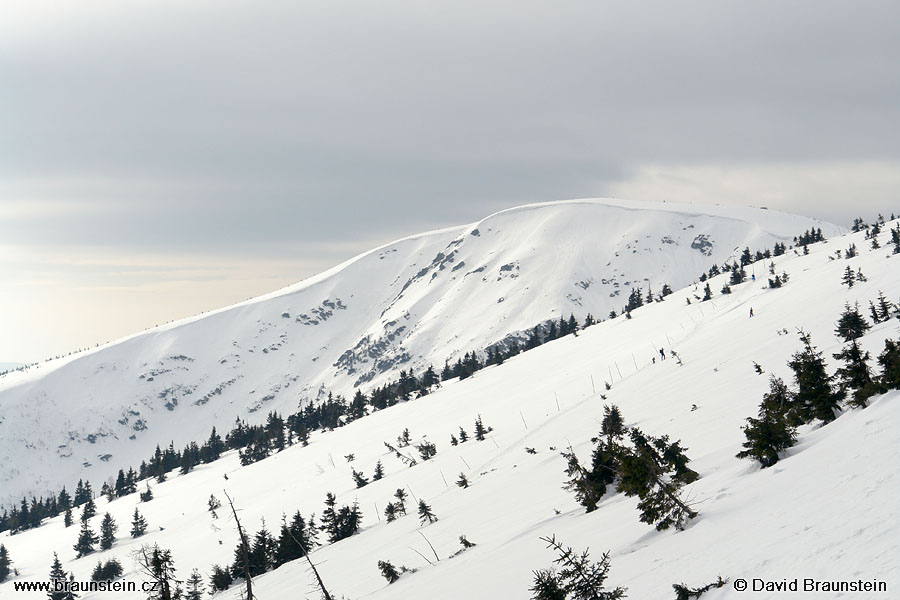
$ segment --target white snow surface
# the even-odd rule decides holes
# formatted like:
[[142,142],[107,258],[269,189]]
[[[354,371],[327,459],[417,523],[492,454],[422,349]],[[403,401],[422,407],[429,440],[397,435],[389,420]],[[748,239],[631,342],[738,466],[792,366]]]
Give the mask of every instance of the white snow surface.
[[[156,485],[152,502],[139,504],[136,494],[113,500],[98,499],[98,516],[109,511],[122,527],[114,548],[75,560],[76,526],[64,529],[61,516],[23,534],[0,534],[20,574],[0,587],[0,598],[40,596],[12,591],[13,581],[46,579],[54,550],[78,580],[87,580],[98,559],[119,558],[129,580],[139,580],[131,553],[143,543],[171,549],[182,579],[195,567],[208,575],[211,564],[230,564],[237,539],[233,519],[210,517],[206,503],[210,493],[224,499],[224,489],[235,499],[244,525],[253,533],[264,520],[274,534],[283,514],[321,512],[326,492],[334,492],[343,505],[358,500],[364,514],[363,530],[354,537],[316,549],[312,556],[334,597],[404,600],[527,598],[533,570],[551,565],[554,554],[537,538],[552,534],[579,550],[589,547],[595,558],[609,550],[612,564],[607,584],[627,586],[629,599],[671,599],[673,582],[698,586],[722,577],[778,581],[795,579],[886,581],[890,591],[878,594],[735,592],[731,585],[705,593],[703,600],[734,598],[896,598],[900,535],[898,451],[900,444],[900,392],[875,397],[866,409],[847,410],[828,426],[803,426],[797,443],[776,466],[766,469],[733,457],[741,447],[744,418],[755,415],[770,373],[791,380],[786,361],[800,346],[796,329],[803,328],[828,359],[841,347],[832,330],[845,302],[867,304],[881,289],[895,303],[900,295],[900,258],[886,249],[870,250],[861,233],[810,246],[807,257],[791,251],[775,260],[778,271],[790,273],[790,283],[778,290],[764,289],[764,277],[734,287],[731,296],[719,295],[725,276],[713,279],[714,300],[698,303],[699,286],[690,286],[634,312],[632,320],[618,318],[542,346],[460,382],[450,381],[431,395],[380,411],[332,432],[314,434],[308,447],[295,446],[260,462],[241,468],[236,453]],[[700,513],[684,531],[658,531],[638,521],[635,499],[610,491],[590,515],[563,488],[565,461],[558,451],[571,445],[582,459],[588,460],[606,403],[619,405],[627,422],[651,434],[681,439],[700,478],[684,492]],[[263,600],[318,598],[309,569],[301,559],[254,579],[254,592]],[[400,486],[427,500],[440,520],[424,527],[413,513],[390,524],[378,516]],[[404,428],[437,444],[438,455],[409,469],[384,449]],[[448,439],[462,424],[469,432],[478,413],[494,430],[486,441],[451,446]],[[875,356],[887,337],[898,337],[898,320],[875,325],[860,341]],[[386,467],[386,477],[357,490],[350,476],[351,466],[370,474],[379,458]],[[418,569],[389,586],[375,566],[379,559]],[[136,505],[151,523],[148,535],[133,541],[125,532]],[[839,283],[845,266],[863,270],[869,280],[850,289]],[[855,241],[861,256],[832,261],[833,252]],[[676,351],[682,360],[651,361],[660,347]],[[459,534],[478,544],[453,559]],[[416,553],[431,556],[425,536],[441,559],[431,566]],[[462,471],[472,484],[465,490],[452,484]],[[243,589],[236,585],[219,597],[238,600]],[[754,360],[766,371],[761,377],[753,369]],[[144,597],[123,592],[121,599]],[[87,593],[82,600],[107,596]]]
[[817,226],[830,238],[839,228],[810,218],[761,209],[602,200],[578,200],[525,206],[496,213],[475,224],[411,236],[361,255],[315,277],[260,298],[156,328],[95,349],[0,377],[0,507],[27,495],[57,492],[64,483],[71,489],[79,477],[97,483],[148,458],[157,444],[182,446],[206,439],[213,424],[224,434],[238,417],[259,424],[272,409],[287,415],[327,390],[350,395],[356,385],[365,391],[396,376],[401,367],[420,373],[429,363],[437,367],[558,315],[605,317],[611,308],[621,312],[632,287],[658,292],[666,282],[675,290],[692,282],[713,264],[736,258],[743,248],[764,249]]

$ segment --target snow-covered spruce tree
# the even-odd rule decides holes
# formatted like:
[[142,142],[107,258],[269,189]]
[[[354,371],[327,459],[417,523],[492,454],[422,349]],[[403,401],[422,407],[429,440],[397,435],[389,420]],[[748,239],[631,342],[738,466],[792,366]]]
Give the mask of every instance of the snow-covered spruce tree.
[[385,473],[384,472],[384,468],[381,461],[378,460],[375,466],[373,475],[371,480],[375,481],[379,480],[384,477]]
[[552,569],[534,571],[534,583],[531,589],[533,600],[617,600],[626,597],[626,588],[619,587],[606,591],[605,585],[610,567],[609,553],[604,553],[599,562],[591,561],[588,549],[578,555],[571,547],[566,547],[556,540],[555,536],[539,538],[557,552],[558,556],[554,561],[558,567],[558,573]]
[[80,558],[94,551],[94,545],[98,543],[99,539],[93,531],[91,530],[87,521],[82,521],[82,524],[78,539],[73,548],[77,553],[77,558]]
[[0,544],[0,583],[6,580],[11,572],[11,566],[12,562],[8,550],[4,545]]
[[578,501],[586,508],[586,512],[591,512],[597,508],[597,504],[606,492],[607,487],[615,480],[618,467],[619,443],[625,432],[624,422],[617,406],[604,406],[604,418],[601,425],[601,433],[605,440],[596,438],[592,439],[598,444],[592,455],[592,463],[590,471],[583,467],[571,448],[562,454],[567,460],[566,473],[570,478],[564,485],[564,489],[574,492]]
[[420,519],[420,523],[423,525],[427,523],[430,524],[438,520],[433,511],[432,510],[431,506],[426,503],[424,499],[420,499],[418,503],[418,514]]
[[803,344],[803,349],[794,353],[788,365],[794,373],[794,378],[797,389],[795,398],[805,422],[809,422],[818,418],[826,424],[834,420],[839,409],[840,396],[832,387],[833,376],[827,374],[825,362],[821,354],[811,343],[811,339],[809,334],[800,330],[800,338]]
[[71,508],[66,508],[64,515],[64,527],[69,528],[73,523],[73,517]]
[[104,515],[100,528],[100,549],[107,550],[111,548],[115,540],[115,535],[118,530],[118,526],[109,512]]
[[796,430],[790,425],[787,415],[791,407],[789,390],[780,378],[770,376],[770,388],[759,407],[758,419],[748,418],[748,425],[743,427],[746,440],[743,444],[744,449],[736,454],[736,458],[751,458],[757,460],[763,468],[776,464],[782,451],[794,445],[796,438]]
[[882,386],[886,389],[900,389],[900,344],[891,339],[886,339],[884,351],[879,355],[877,360],[882,369],[882,373],[879,379]]
[[707,282],[704,289],[704,297],[703,295],[702,301],[707,301],[711,300],[712,296],[712,291],[710,286],[708,282]]
[[137,508],[135,508],[132,520],[130,533],[131,537],[136,538],[145,534],[147,529],[147,524],[146,520],[139,512]]
[[396,568],[388,561],[379,560],[377,565],[383,577],[391,584],[395,582],[399,579],[400,575]]

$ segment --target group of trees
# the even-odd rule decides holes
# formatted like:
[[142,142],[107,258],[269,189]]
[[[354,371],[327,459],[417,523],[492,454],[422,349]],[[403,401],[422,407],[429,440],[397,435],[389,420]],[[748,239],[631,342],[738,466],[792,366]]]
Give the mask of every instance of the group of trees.
[[[108,550],[113,546],[119,527],[109,512],[105,513],[100,524],[100,535],[98,536],[90,527],[90,516],[87,516],[88,512],[82,512],[81,527],[76,543],[73,548],[77,553],[77,559],[95,551],[95,547],[98,543],[101,550]],[[136,538],[145,534],[147,529],[146,520],[135,507],[130,532],[131,537]]]
[[[333,430],[370,413],[431,392],[444,381],[457,377],[463,379],[488,366],[500,364],[509,358],[563,336],[571,334],[599,322],[589,313],[581,327],[573,315],[545,321],[531,328],[525,338],[519,339],[514,336],[478,351],[468,352],[453,364],[447,362],[439,375],[431,365],[419,377],[411,370],[401,370],[398,379],[374,388],[368,395],[357,389],[350,403],[342,396],[329,393],[323,402],[308,402],[296,413],[283,417],[274,411],[269,413],[265,425],[251,425],[239,418],[223,440],[214,426],[208,439],[201,444],[190,441],[181,452],[171,443],[165,448],[157,446],[152,456],[142,462],[138,469],[120,469],[114,483],[104,483],[100,492],[110,500],[137,492],[137,481],[153,477],[160,483],[176,468],[184,475],[198,465],[214,462],[227,450],[238,450],[242,464],[257,462],[295,443],[308,444],[310,432]],[[16,532],[39,526],[44,519],[55,517],[83,504],[95,496],[88,483],[79,481],[79,488],[72,499],[64,487],[59,493],[46,498],[23,499],[19,506],[4,510],[0,516],[0,532],[8,530]],[[148,486],[147,491],[140,494],[144,502],[153,498]],[[672,292],[666,284],[658,300]],[[67,526],[73,522],[69,515]]]
[[[882,373],[876,375],[869,365],[872,355],[861,347],[859,340],[871,326],[860,312],[858,305],[846,305],[836,324],[835,333],[845,344],[841,351],[832,355],[842,363],[834,374],[829,374],[823,355],[813,344],[808,333],[800,331],[801,349],[793,354],[788,366],[793,373],[793,389],[788,387],[781,378],[770,376],[770,390],[764,395],[756,418],[748,417],[744,431],[746,439],[737,457],[755,459],[764,469],[777,463],[783,451],[795,444],[797,426],[818,420],[827,425],[836,418],[843,404],[855,408],[865,408],[869,398],[892,389],[900,389],[900,343],[887,338],[883,351],[877,358]],[[879,319],[890,318],[895,308],[879,293],[879,306],[874,309]]]
[[566,473],[569,477],[564,487],[575,493],[577,499],[588,512],[594,511],[610,485],[616,484],[616,491],[639,498],[638,508],[641,521],[655,526],[657,530],[665,530],[672,526],[682,529],[686,521],[698,515],[680,496],[682,487],[698,479],[699,475],[687,466],[689,461],[679,441],[671,442],[668,436],[654,437],[646,434],[636,427],[626,428],[620,410],[614,405],[604,407],[604,416],[601,426],[601,435],[591,440],[596,443],[590,467],[584,466],[570,447],[563,455],[568,461]]

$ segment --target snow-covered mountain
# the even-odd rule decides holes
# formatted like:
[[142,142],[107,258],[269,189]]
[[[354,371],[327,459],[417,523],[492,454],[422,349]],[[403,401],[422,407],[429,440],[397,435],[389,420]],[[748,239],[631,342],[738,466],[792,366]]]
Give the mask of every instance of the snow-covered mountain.
[[403,368],[419,371],[432,362],[437,368],[468,351],[478,350],[547,319],[573,313],[581,320],[589,312],[599,317],[622,309],[632,288],[658,292],[665,283],[676,289],[690,283],[713,264],[733,260],[744,247],[763,250],[816,226],[830,238],[838,228],[812,219],[768,210],[597,200],[586,200],[524,206],[492,215],[477,223],[408,237],[359,256],[320,275],[260,298],[151,330],[75,356],[0,378],[0,506],[28,494],[55,490],[82,477],[101,482],[119,469],[138,465],[158,445],[174,441],[176,447],[205,438],[213,425],[226,432],[237,417],[260,423],[269,410],[291,413],[306,399],[315,399],[322,389],[347,394],[356,386],[371,387]]
[[[208,577],[212,564],[230,565],[237,539],[234,521],[221,511],[216,519],[206,510],[209,494],[234,497],[244,526],[253,533],[265,522],[274,533],[283,514],[321,515],[326,492],[336,493],[340,505],[358,501],[364,517],[360,533],[314,550],[312,557],[334,597],[409,600],[528,598],[533,570],[548,567],[556,556],[539,538],[553,534],[579,551],[589,547],[594,558],[610,551],[609,587],[627,586],[629,598],[671,600],[673,582],[699,586],[724,576],[730,584],[705,593],[702,600],[784,598],[784,591],[735,592],[737,580],[779,582],[785,580],[888,582],[889,592],[851,594],[861,598],[888,598],[900,553],[900,473],[895,467],[900,438],[900,390],[874,396],[866,408],[846,409],[833,423],[800,426],[797,442],[775,466],[766,469],[734,455],[742,447],[744,418],[755,415],[771,374],[792,381],[787,362],[800,345],[796,331],[801,327],[827,359],[829,374],[838,366],[831,356],[843,346],[833,330],[845,303],[865,306],[882,292],[895,306],[900,298],[900,254],[892,254],[885,226],[880,249],[872,249],[862,233],[841,236],[774,258],[777,273],[789,273],[789,283],[778,289],[767,288],[768,262],[759,280],[732,286],[732,294],[720,294],[728,275],[712,278],[713,299],[701,303],[702,285],[688,285],[665,299],[634,311],[633,318],[609,320],[524,353],[462,381],[451,380],[427,396],[376,412],[333,431],[314,434],[308,446],[295,445],[256,463],[241,467],[236,452],[153,486],[154,500],[140,503],[136,493],[110,501],[100,497],[93,528],[107,510],[121,526],[112,549],[76,559],[73,548],[79,527],[64,527],[62,516],[47,520],[39,528],[0,537],[20,573],[0,586],[0,597],[12,597],[15,583],[45,581],[54,551],[78,581],[87,581],[98,560],[118,559],[125,568],[125,581],[143,581],[131,555],[144,543],[170,549],[181,580],[195,568]],[[680,439],[700,478],[684,489],[685,498],[700,512],[683,531],[658,531],[637,519],[637,499],[610,490],[590,514],[564,488],[566,461],[559,453],[568,447],[587,462],[607,403],[619,405],[627,423],[651,435]],[[297,559],[254,579],[254,592],[264,600],[319,597],[305,561]],[[413,511],[389,524],[381,514],[398,487],[430,503],[439,521],[422,526]],[[410,468],[384,447],[404,430],[437,444],[437,455]],[[896,308],[888,320],[873,324],[858,343],[874,356],[899,332]],[[477,414],[493,429],[485,441],[449,444],[461,425],[471,432]],[[379,559],[416,569],[389,585],[378,571]],[[134,540],[126,531],[136,507],[151,524],[147,534]],[[107,353],[149,339],[185,334],[186,324],[114,345]],[[386,476],[357,489],[351,469],[370,475],[380,459]],[[277,295],[220,313],[228,316],[283,298]],[[840,282],[847,268],[866,276],[850,288]],[[238,583],[216,597],[237,600],[244,590]],[[846,598],[848,593],[805,593],[817,599]],[[460,534],[476,545],[457,555]],[[858,254],[849,260],[835,255],[853,244]],[[124,600],[147,597],[139,591],[120,593]],[[15,597],[47,597],[43,592],[15,592]],[[453,485],[460,473],[468,477],[469,488]],[[81,600],[98,600],[108,594],[85,593]],[[472,330],[491,322],[478,316]],[[61,368],[31,383],[65,372]],[[658,360],[661,346],[670,358]]]

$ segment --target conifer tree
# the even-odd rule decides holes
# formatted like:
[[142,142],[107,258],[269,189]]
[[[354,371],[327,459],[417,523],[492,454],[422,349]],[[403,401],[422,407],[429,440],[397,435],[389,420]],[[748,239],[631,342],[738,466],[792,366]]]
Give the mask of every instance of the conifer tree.
[[788,366],[792,369],[797,390],[795,398],[804,420],[808,422],[814,419],[820,419],[826,424],[836,419],[836,412],[839,408],[839,396],[832,388],[833,377],[827,374],[825,363],[821,353],[811,344],[810,334],[800,331],[800,337],[803,344],[803,349],[793,354]]
[[146,485],[146,490],[140,493],[140,502],[150,502],[153,498],[153,494],[148,482]]
[[113,558],[102,564],[99,560],[92,574],[91,579],[93,581],[107,581],[114,580],[122,576],[123,572],[123,568],[120,562],[117,559]]
[[567,600],[567,594],[560,581],[554,569],[541,569],[533,571],[533,582],[532,587],[528,589],[532,594],[532,600]]
[[840,396],[844,396],[848,391],[852,391],[852,396],[848,403],[857,408],[865,408],[868,402],[868,398],[877,392],[873,385],[873,381],[868,363],[871,358],[869,352],[861,349],[857,339],[852,339],[839,353],[833,354],[834,358],[844,361],[844,366],[838,369],[836,375],[839,381]]
[[264,521],[261,528],[255,536],[249,552],[250,570],[250,574],[254,577],[263,574],[272,568],[272,563],[276,550],[276,542],[270,533],[266,528]]
[[469,438],[469,437],[466,431],[460,425],[459,432],[459,439],[460,443],[465,443]]
[[456,485],[459,487],[464,488],[468,488],[469,486],[469,482],[465,474],[461,472],[457,481],[456,480]]
[[385,518],[388,523],[392,522],[397,519],[397,504],[392,502],[387,504],[384,511]]
[[357,488],[365,487],[369,482],[362,472],[356,471],[355,469],[351,469],[352,477],[355,483]]
[[431,507],[426,503],[424,499],[420,499],[418,503],[418,513],[420,520],[421,524],[425,524],[426,522],[430,524],[438,520],[434,514]]
[[307,524],[299,511],[296,511],[289,525],[283,517],[281,531],[278,541],[274,559],[272,566],[277,567],[288,562],[305,556],[312,543],[309,537]]
[[379,560],[377,564],[380,571],[383,577],[391,584],[395,582],[399,579],[400,575],[394,566],[388,561],[383,561]]
[[64,485],[57,498],[57,506],[60,511],[64,511],[72,507],[72,503],[71,498]]
[[77,558],[79,558],[94,551],[94,545],[98,543],[99,539],[96,535],[90,528],[88,523],[85,519],[82,524],[78,539],[73,549],[77,552]]
[[758,419],[748,418],[748,425],[743,427],[746,439],[743,445],[744,449],[735,456],[741,458],[752,458],[758,461],[763,468],[776,464],[780,458],[779,454],[789,447],[793,446],[796,440],[796,431],[789,421],[787,416],[790,410],[790,402],[785,400],[789,393],[783,381],[779,378],[770,376],[770,391],[765,395],[759,408]]
[[880,381],[883,386],[888,389],[900,389],[900,344],[891,339],[886,339],[884,350],[879,356],[877,360],[882,369],[882,373],[880,377]]
[[397,499],[397,510],[399,514],[406,515],[407,513],[405,504],[407,496],[406,492],[402,488],[398,488],[393,496]]
[[633,448],[624,448],[617,454],[619,479],[617,490],[628,496],[639,496],[638,508],[641,514],[640,521],[656,525],[657,530],[665,530],[673,525],[678,529],[682,529],[686,520],[693,518],[698,514],[680,498],[680,487],[698,478],[698,474],[686,467],[687,459],[679,443],[669,444],[667,437],[653,438],[644,434],[638,428],[631,428],[630,435]]
[[155,543],[153,547],[143,546],[137,551],[137,560],[140,570],[152,581],[152,590],[147,600],[178,600],[181,596],[181,591],[179,583],[175,576],[176,571],[171,551],[159,548]]
[[574,493],[577,501],[585,507],[587,513],[596,510],[597,504],[605,492],[605,486],[597,486],[590,476],[591,472],[583,467],[571,447],[561,455],[567,460],[567,467],[565,472],[570,478],[564,483],[563,488]]
[[482,421],[481,415],[479,414],[475,422],[475,436],[476,440],[480,441],[484,441],[486,433],[491,431],[490,427],[485,427]]
[[223,591],[228,589],[233,583],[233,579],[230,571],[217,564],[212,566],[212,572],[209,584],[211,589],[210,591],[211,595],[215,591]]
[[67,593],[64,590],[67,579],[66,573],[63,568],[61,563],[57,555],[54,551],[54,556],[49,577],[49,582],[52,590],[47,595],[50,600],[66,600]]
[[111,548],[115,540],[115,535],[118,530],[118,526],[109,512],[104,515],[100,528],[100,543],[101,549],[106,550]]
[[843,276],[841,280],[843,284],[848,286],[848,288],[852,288],[856,281],[856,276],[855,274],[849,265],[847,265],[844,272]]
[[609,553],[604,553],[599,562],[592,562],[587,550],[579,554],[570,547],[563,546],[554,536],[539,538],[547,544],[547,548],[551,548],[557,552],[558,556],[554,561],[559,567],[558,573],[550,569],[535,572],[534,586],[530,590],[537,595],[531,596],[535,600],[556,600],[570,598],[574,600],[618,600],[625,597],[626,588],[618,587],[612,590],[605,590],[605,584],[610,567]]
[[708,282],[707,282],[704,289],[704,297],[703,295],[702,301],[707,301],[711,300],[712,296],[712,291],[710,286]]
[[4,545],[0,544],[0,583],[6,580],[11,571],[10,567],[12,563],[7,549]]
[[131,524],[132,526],[130,532],[131,537],[136,538],[146,533],[147,527],[146,519],[140,514],[137,508],[135,508]]
[[214,496],[214,494],[211,494],[208,500],[208,511],[211,515],[213,519],[218,519],[218,515],[216,511],[221,508],[221,503],[219,499]]
[[859,311],[859,306],[857,302],[852,309],[846,302],[844,311],[840,316],[835,331],[836,335],[846,342],[857,339],[863,336],[871,327],[864,317]]
[[73,517],[71,508],[66,508],[64,515],[64,525],[66,528],[70,527],[73,523]]
[[886,298],[881,290],[879,290],[878,301],[878,313],[879,319],[875,322],[889,320],[895,308],[893,304]]
[[373,482],[379,480],[384,477],[384,468],[381,461],[377,460],[372,477]]
[[195,567],[192,571],[191,576],[187,579],[185,597],[186,600],[202,600],[205,587],[202,577],[198,570]]
[[80,519],[82,522],[86,522],[91,518],[96,515],[96,506],[93,498],[88,498],[84,504],[83,507]]

